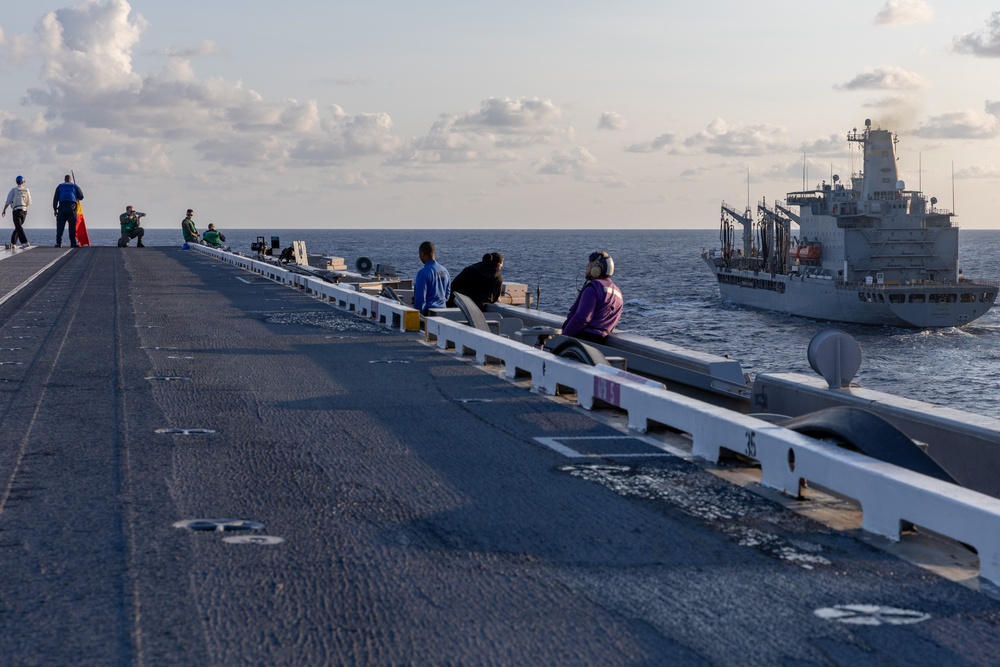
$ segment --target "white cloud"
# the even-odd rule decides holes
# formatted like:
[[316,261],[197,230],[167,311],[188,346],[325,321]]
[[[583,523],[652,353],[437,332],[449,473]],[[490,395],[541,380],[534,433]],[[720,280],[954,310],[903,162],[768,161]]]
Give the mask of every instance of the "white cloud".
[[433,124],[427,134],[408,143],[389,162],[393,164],[493,163],[515,161],[521,151],[537,146],[563,142],[573,138],[573,129],[561,122],[561,111],[550,100],[530,99],[490,98],[481,102],[480,110],[458,114],[444,114]]
[[561,115],[560,110],[549,99],[529,98],[514,99],[508,98],[490,98],[483,101],[479,110],[466,113],[456,119],[455,124],[459,126],[470,126],[490,129],[497,132],[523,132],[546,131],[552,128]]
[[846,132],[844,135],[836,134],[831,134],[827,138],[819,139],[801,144],[799,148],[799,152],[809,155],[818,155],[822,156],[837,155],[842,155],[848,151]]
[[690,167],[684,170],[679,174],[679,178],[682,180],[692,181],[699,180],[704,176],[708,175],[714,172],[716,168],[705,166],[699,166],[697,167]]
[[329,165],[364,156],[389,154],[399,148],[401,140],[392,133],[392,120],[387,113],[363,113],[348,117],[339,106],[335,106],[330,117],[322,122],[322,134],[300,139],[290,154],[291,158],[312,165]]
[[514,154],[509,151],[497,149],[499,141],[496,134],[489,132],[469,131],[456,127],[458,117],[454,115],[445,115],[433,124],[427,135],[412,140],[388,161],[392,164],[401,164],[416,165],[421,163],[434,165],[450,163],[455,164],[478,162],[501,162],[515,159]]
[[570,175],[577,181],[587,183],[599,183],[609,186],[619,187],[625,184],[613,170],[602,165],[586,148],[579,146],[567,152],[553,152],[550,157],[539,161],[538,170],[539,174],[554,175]]
[[833,85],[834,89],[853,90],[910,90],[926,88],[928,83],[921,75],[897,67],[884,66],[875,68],[866,68],[847,83]]
[[31,143],[44,140],[49,130],[50,124],[40,112],[24,117],[17,117],[0,111],[3,116],[0,120],[0,137],[5,138],[10,141],[20,141]]
[[882,25],[908,25],[929,22],[933,17],[933,11],[926,0],[887,0],[886,5],[877,13],[874,23]]
[[145,141],[116,142],[109,141],[101,144],[91,155],[95,171],[102,174],[115,176],[131,174],[165,173],[171,169],[172,163],[163,144],[157,142]]
[[671,154],[689,154],[697,152],[730,156],[747,156],[786,151],[791,149],[784,138],[785,130],[779,127],[761,124],[757,125],[736,124],[731,126],[720,118],[712,121],[704,130],[686,137],[680,137],[674,133],[664,133],[650,141],[636,143],[626,146],[625,150],[629,152],[642,153],[665,151]]
[[1000,179],[1000,167],[992,164],[985,164],[981,165],[975,165],[957,170],[954,176],[958,179],[986,179],[991,180]]
[[722,119],[716,119],[709,124],[705,131],[699,132],[685,139],[683,143],[686,149],[728,156],[748,156],[787,151],[790,148],[783,136],[785,132],[784,128],[764,124],[752,125],[737,124],[731,127]]
[[[787,190],[797,189],[801,187],[810,187],[831,178],[831,164],[824,162],[820,163],[807,157],[805,160],[789,161],[780,161],[771,165],[766,170],[752,173],[752,179],[778,182]],[[846,168],[833,166],[833,173],[839,174],[842,180],[849,180]]]
[[140,16],[130,17],[131,8],[127,0],[109,0],[104,4],[92,2],[51,12],[43,17],[37,29],[40,53],[45,59],[43,79],[62,94],[74,98],[91,99],[109,91],[135,90],[141,83],[140,77],[133,71],[131,53],[148,23]]
[[[271,101],[237,82],[216,78],[198,79],[189,58],[217,54],[221,48],[209,39],[190,47],[160,50],[166,57],[161,70],[142,75],[133,68],[133,53],[148,22],[133,12],[128,0],[91,0],[79,5],[45,14],[28,49],[20,41],[18,49],[42,59],[41,86],[29,89],[23,102],[43,108],[45,146],[37,149],[40,160],[51,160],[60,154],[85,159],[92,154],[91,147],[105,141],[120,155],[116,158],[108,151],[92,155],[94,167],[106,173],[160,173],[170,162],[161,149],[150,149],[166,142],[186,142],[204,160],[231,167],[270,164],[280,170],[294,163],[322,166],[372,155],[390,154],[403,142],[393,134],[391,117],[385,112],[350,114],[336,106],[321,113],[315,101]],[[22,137],[24,147],[38,134],[25,131],[25,122],[7,118],[0,127],[0,137]]]
[[355,171],[342,171],[330,175],[329,182],[336,188],[346,190],[363,190],[368,189],[371,185],[372,177],[363,173]]
[[546,178],[535,173],[527,173],[511,170],[507,170],[501,173],[496,183],[498,187],[513,187],[528,184],[538,184],[547,182]]
[[918,136],[926,138],[943,139],[991,139],[1000,135],[1000,118],[990,114],[985,114],[969,110],[953,112],[931,117],[924,122],[914,133]]
[[986,28],[979,32],[969,33],[953,38],[952,51],[980,57],[1000,57],[1000,11],[994,11],[986,23]]
[[256,166],[282,164],[289,153],[288,143],[275,137],[252,137],[244,136],[229,136],[212,139],[207,139],[197,142],[194,147],[204,160],[230,166]]
[[609,130],[613,131],[625,129],[628,125],[628,121],[622,116],[616,112],[612,111],[606,111],[601,114],[598,120],[597,127],[598,130]]
[[673,133],[664,133],[649,141],[636,143],[626,146],[625,150],[629,152],[643,153],[655,152],[675,148],[677,136]]
[[153,50],[149,53],[156,55],[162,55],[173,58],[188,59],[196,57],[202,57],[216,55],[223,52],[219,44],[211,40],[204,40],[192,46],[186,47],[173,47],[165,49]]

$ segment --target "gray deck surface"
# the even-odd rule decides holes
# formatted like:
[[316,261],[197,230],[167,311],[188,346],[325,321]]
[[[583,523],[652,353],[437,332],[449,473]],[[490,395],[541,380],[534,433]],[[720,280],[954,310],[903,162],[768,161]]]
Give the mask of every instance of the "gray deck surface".
[[[678,458],[614,456],[648,450],[635,440],[598,440],[622,434],[569,406],[536,395],[423,343],[418,335],[395,332],[341,312],[300,293],[200,255],[171,248],[77,249],[0,308],[0,663],[19,665],[995,665],[1000,655],[1000,603],[800,517]],[[222,539],[238,534],[175,529],[176,521],[203,518],[247,519],[266,525],[252,535],[282,537],[281,544],[231,544]],[[872,624],[845,624],[816,616],[816,610],[841,605],[879,605],[929,615],[922,623],[892,624],[906,616],[858,614]],[[59,255],[57,249],[35,249],[0,262],[0,289],[8,291]],[[554,437],[570,447],[605,450],[606,459],[569,459],[534,440]],[[212,429],[210,434],[157,433],[157,429]]]

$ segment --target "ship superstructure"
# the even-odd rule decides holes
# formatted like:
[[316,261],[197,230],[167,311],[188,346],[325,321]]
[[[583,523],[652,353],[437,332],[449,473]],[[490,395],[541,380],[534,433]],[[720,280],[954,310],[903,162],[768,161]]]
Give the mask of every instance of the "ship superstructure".
[[784,202],[758,203],[756,215],[748,208],[742,213],[723,202],[720,235],[721,247],[702,254],[718,281],[722,297],[735,303],[830,321],[915,327],[943,327],[964,325],[988,313],[997,296],[998,283],[964,278],[959,265],[959,230],[952,223],[953,212],[938,208],[936,198],[927,199],[920,190],[907,190],[897,174],[895,147],[897,139],[889,130],[872,128],[868,120],[863,131],[850,131],[846,140],[859,144],[863,153],[863,171],[852,176],[848,186],[836,176],[814,189],[788,193]]

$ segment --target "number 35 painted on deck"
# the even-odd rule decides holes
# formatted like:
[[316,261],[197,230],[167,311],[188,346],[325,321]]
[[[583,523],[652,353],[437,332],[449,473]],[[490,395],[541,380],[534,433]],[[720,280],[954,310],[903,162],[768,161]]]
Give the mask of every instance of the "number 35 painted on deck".
[[756,458],[757,454],[756,455],[755,432],[753,431],[747,431],[746,436],[747,440],[746,441],[745,453],[748,457]]

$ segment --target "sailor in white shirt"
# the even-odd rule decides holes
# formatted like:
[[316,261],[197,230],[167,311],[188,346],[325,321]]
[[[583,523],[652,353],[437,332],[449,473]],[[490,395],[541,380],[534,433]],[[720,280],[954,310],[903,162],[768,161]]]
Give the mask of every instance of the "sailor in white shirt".
[[15,178],[17,186],[11,189],[8,195],[0,217],[5,217],[8,207],[12,208],[12,216],[15,229],[12,234],[10,244],[13,245],[20,241],[23,247],[29,246],[23,227],[28,208],[31,204],[31,197],[23,176],[19,175]]

